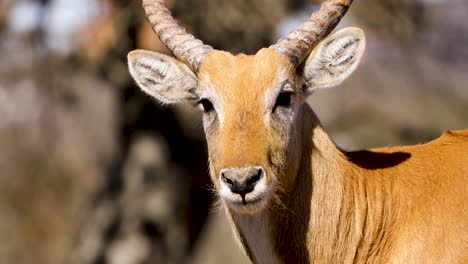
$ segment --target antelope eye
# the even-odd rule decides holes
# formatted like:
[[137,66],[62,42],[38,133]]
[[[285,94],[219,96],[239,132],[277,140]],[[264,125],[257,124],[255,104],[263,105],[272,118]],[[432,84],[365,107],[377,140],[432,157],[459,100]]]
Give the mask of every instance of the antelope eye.
[[203,112],[206,113],[207,113],[211,112],[214,108],[212,103],[207,99],[201,99],[198,103],[198,104]]
[[292,97],[294,94],[294,92],[292,91],[282,91],[277,98],[273,111],[275,111],[277,107],[287,107],[291,106],[292,102]]

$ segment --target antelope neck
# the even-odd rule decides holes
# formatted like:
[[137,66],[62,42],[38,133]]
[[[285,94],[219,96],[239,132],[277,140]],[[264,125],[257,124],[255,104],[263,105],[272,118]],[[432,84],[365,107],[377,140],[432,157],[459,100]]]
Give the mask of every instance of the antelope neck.
[[[378,243],[379,239],[366,237],[366,233],[379,233],[380,229],[389,228],[384,217],[379,223],[377,215],[382,216],[389,210],[383,197],[379,203],[373,205],[366,202],[366,195],[385,191],[366,189],[366,180],[355,176],[361,174],[360,170],[348,161],[343,153],[337,148],[321,126],[319,121],[309,106],[304,105],[299,122],[303,122],[301,136],[306,139],[299,150],[301,154],[300,163],[296,172],[296,177],[291,189],[286,190],[277,194],[277,201],[260,213],[252,215],[245,215],[232,212],[225,206],[226,211],[233,224],[233,228],[249,257],[256,263],[351,263],[354,259],[363,257],[363,252],[358,252],[363,246],[362,239],[367,239],[364,246],[366,251],[376,250],[382,246]],[[372,225],[378,229],[373,229],[365,223],[368,218],[374,219]]]

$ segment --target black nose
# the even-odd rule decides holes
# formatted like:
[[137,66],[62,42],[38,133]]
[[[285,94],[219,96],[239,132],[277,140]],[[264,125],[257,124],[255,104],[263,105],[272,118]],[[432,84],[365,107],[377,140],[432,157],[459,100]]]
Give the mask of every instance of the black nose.
[[229,187],[232,192],[240,195],[244,198],[246,194],[252,192],[255,186],[259,180],[263,177],[265,173],[263,168],[259,166],[248,166],[250,167],[235,168],[231,168],[223,169],[220,176],[222,181]]

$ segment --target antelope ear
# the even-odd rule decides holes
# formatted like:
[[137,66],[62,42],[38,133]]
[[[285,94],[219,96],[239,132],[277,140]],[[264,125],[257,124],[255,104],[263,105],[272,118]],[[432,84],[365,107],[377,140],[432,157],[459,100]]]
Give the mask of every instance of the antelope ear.
[[131,75],[141,89],[151,96],[162,102],[167,104],[198,100],[197,87],[198,89],[198,80],[195,74],[183,63],[169,56],[155,52],[143,50],[136,50],[128,53],[128,64]]
[[364,32],[358,28],[345,28],[328,37],[321,41],[308,57],[305,63],[303,76],[309,92],[324,88],[330,88],[338,85],[346,79],[356,68],[365,50],[365,39]]

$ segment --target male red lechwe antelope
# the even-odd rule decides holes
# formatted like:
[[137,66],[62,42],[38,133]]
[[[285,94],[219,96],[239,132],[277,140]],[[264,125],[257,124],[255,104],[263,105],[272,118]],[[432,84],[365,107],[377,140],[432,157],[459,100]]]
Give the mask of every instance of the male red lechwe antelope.
[[336,147],[305,100],[313,91],[338,85],[354,71],[365,49],[364,33],[359,28],[348,28],[326,37],[347,11],[352,0],[332,0],[323,2],[322,7],[297,29],[273,46],[261,50],[255,55],[236,55],[216,50],[191,36],[173,19],[162,0],[144,0],[143,5],[147,16],[161,40],[175,55],[177,59],[161,54],[140,50],[129,53],[129,69],[136,82],[143,90],[163,103],[197,102],[203,112],[203,120],[209,149],[210,175],[238,239],[253,262],[264,263],[468,263],[468,215],[467,211],[468,145],[468,130],[448,132],[438,139],[423,145],[377,149],[355,152],[343,152]]

